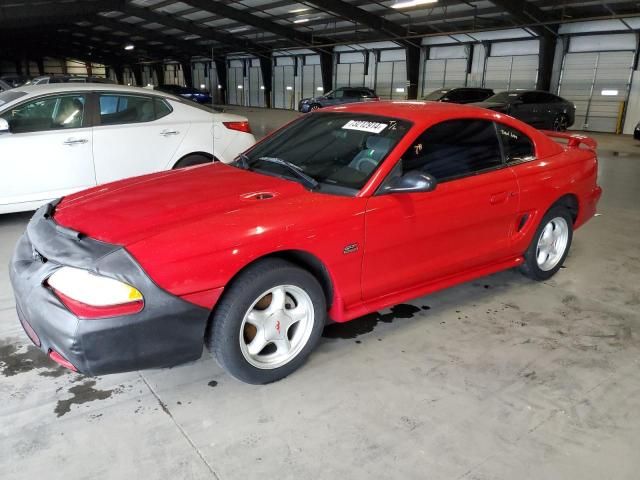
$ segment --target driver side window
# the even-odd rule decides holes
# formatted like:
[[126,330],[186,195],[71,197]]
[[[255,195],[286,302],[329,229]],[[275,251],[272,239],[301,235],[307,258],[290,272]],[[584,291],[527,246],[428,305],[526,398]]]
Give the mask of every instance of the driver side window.
[[439,183],[450,180],[483,172],[503,165],[502,156],[498,139],[494,125],[491,121],[466,119],[445,121],[428,128],[413,144],[402,157],[402,166],[403,174],[409,171],[416,170],[432,175]]
[[42,97],[22,104],[10,109],[1,116],[9,123],[12,133],[22,133],[77,128],[83,127],[84,113],[86,100],[84,95],[67,94],[69,95]]

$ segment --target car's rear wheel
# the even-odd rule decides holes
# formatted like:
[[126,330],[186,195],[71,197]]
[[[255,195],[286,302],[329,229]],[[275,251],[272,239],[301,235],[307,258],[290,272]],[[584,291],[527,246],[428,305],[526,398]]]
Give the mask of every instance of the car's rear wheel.
[[212,159],[206,155],[202,154],[191,154],[184,157],[176,163],[173,169],[185,168],[186,167],[193,166],[206,163],[211,163]]
[[568,119],[565,114],[560,114],[555,117],[553,122],[552,129],[555,131],[566,131],[568,127]]
[[558,205],[550,209],[543,218],[524,256],[525,260],[521,268],[524,274],[535,280],[545,280],[553,276],[562,266],[570,249],[573,233],[573,218],[568,208]]
[[219,364],[229,373],[238,379],[251,384],[265,384],[284,378],[302,365],[319,340],[326,320],[326,302],[322,288],[312,274],[286,261],[279,259],[266,259],[247,268],[230,286],[216,307],[206,341],[207,348],[213,352]]
[[313,104],[312,106],[311,104],[310,110],[313,111],[319,110],[322,107],[318,104]]

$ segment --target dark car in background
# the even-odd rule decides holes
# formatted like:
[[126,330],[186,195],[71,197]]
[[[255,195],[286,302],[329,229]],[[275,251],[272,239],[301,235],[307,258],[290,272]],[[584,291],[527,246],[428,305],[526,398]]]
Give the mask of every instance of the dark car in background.
[[537,128],[559,131],[563,131],[572,126],[575,120],[575,105],[571,102],[549,92],[534,90],[513,90],[499,93],[481,102],[474,103],[474,105],[510,115]]
[[153,89],[175,95],[191,100],[200,104],[211,104],[213,100],[211,96],[207,93],[194,88],[186,87],[178,85],[168,84],[157,86]]
[[380,99],[373,89],[363,87],[342,87],[331,91],[324,95],[311,98],[305,98],[299,101],[298,111],[305,113],[322,108],[341,104],[368,101],[379,101]]
[[0,92],[6,91],[11,89],[14,87],[3,80],[0,79]]
[[636,126],[634,130],[634,139],[639,140],[640,140],[640,121]]
[[21,86],[27,83],[30,79],[30,77],[23,75],[7,75],[0,77],[0,81],[1,80],[10,86],[10,88],[16,88]]
[[462,87],[457,88],[444,88],[435,90],[423,98],[423,100],[455,103],[462,104],[485,101],[484,100],[494,95],[494,90],[486,88]]

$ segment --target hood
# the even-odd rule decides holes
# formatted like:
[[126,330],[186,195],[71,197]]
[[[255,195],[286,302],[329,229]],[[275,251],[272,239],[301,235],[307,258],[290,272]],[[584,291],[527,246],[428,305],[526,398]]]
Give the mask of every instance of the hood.
[[101,241],[125,246],[176,228],[180,229],[205,218],[214,222],[217,228],[238,227],[239,217],[246,223],[242,228],[249,227],[251,223],[260,223],[263,206],[278,204],[286,211],[287,207],[282,205],[299,196],[312,196],[303,186],[295,182],[244,170],[217,162],[217,163],[137,177],[100,186],[65,197],[55,210],[54,218],[60,224]]
[[325,100],[326,98],[326,97],[322,95],[323,96],[311,97],[300,99],[301,103],[315,102],[313,101]]

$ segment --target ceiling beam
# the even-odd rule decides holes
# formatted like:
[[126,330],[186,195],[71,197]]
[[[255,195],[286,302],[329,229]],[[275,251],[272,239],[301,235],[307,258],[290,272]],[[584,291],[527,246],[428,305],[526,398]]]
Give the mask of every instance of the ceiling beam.
[[314,43],[326,43],[328,39],[320,37],[316,37],[311,33],[300,31],[290,27],[276,23],[249,13],[245,10],[237,9],[219,2],[213,2],[209,0],[183,0],[183,3],[208,13],[233,20],[277,35],[290,41],[296,45],[309,47],[313,47]]
[[[542,23],[552,20],[547,13],[530,2],[526,0],[490,0],[495,5],[501,8],[512,17],[516,20],[516,23]],[[543,25],[531,28],[537,35],[542,36],[551,34],[555,36],[557,33],[557,26]]]
[[204,27],[188,21],[179,19],[174,16],[158,13],[148,8],[142,8],[130,4],[126,4],[122,11],[128,15],[137,17],[149,22],[159,23],[168,27],[178,29],[190,34],[197,35],[206,40],[213,40],[227,46],[227,51],[242,50],[261,56],[270,56],[270,49],[266,48],[259,44],[250,40],[231,35],[210,27]]
[[[97,16],[92,21],[97,25],[106,27],[113,31],[118,31],[129,34],[133,37],[140,37],[144,39],[148,42],[159,42],[171,48],[182,55],[197,56],[211,56],[207,46],[197,44],[193,41],[189,41],[183,40],[175,36],[158,33],[153,30],[145,28],[140,25],[133,24],[115,20],[101,16]],[[126,43],[136,43],[126,37],[122,37]]]
[[87,0],[80,2],[63,2],[53,1],[46,3],[40,3],[36,5],[31,2],[13,3],[6,5],[0,6],[0,29],[20,29],[31,26],[38,26],[67,23],[103,12],[118,10],[125,4],[124,0]]
[[403,26],[370,12],[341,0],[313,0],[308,2],[320,10],[327,11],[344,18],[357,24],[361,24],[381,33],[401,38],[411,33],[409,28]]

